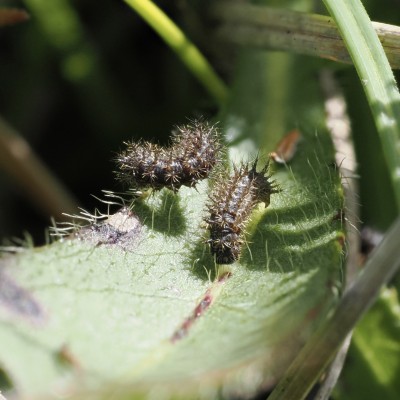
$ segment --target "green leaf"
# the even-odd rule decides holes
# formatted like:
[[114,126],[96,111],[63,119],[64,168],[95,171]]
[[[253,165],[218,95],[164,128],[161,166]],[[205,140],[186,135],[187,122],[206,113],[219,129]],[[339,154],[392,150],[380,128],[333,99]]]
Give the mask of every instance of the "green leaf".
[[[303,139],[289,165],[274,165],[273,177],[283,191],[272,196],[269,208],[257,207],[247,228],[246,244],[239,263],[219,269],[215,266],[205,242],[206,233],[203,222],[209,182],[203,181],[196,189],[182,188],[177,195],[164,190],[134,204],[132,214],[122,211],[112,216],[105,224],[88,226],[73,239],[63,240],[41,248],[27,249],[15,255],[1,258],[0,277],[6,290],[0,292],[0,365],[20,393],[31,396],[75,394],[86,398],[138,398],[142,395],[205,398],[234,395],[250,396],[260,389],[274,384],[310,335],[336,305],[341,286],[344,233],[340,218],[343,202],[341,183],[336,169],[331,141],[324,124],[324,113],[315,74],[319,67],[288,56],[245,52],[240,60],[230,102],[221,118],[220,125],[229,144],[230,161],[251,160],[259,153],[261,160],[266,162],[268,153],[287,129],[300,128]],[[292,98],[291,93],[297,94],[302,101]]]
[[[223,384],[228,392],[252,393],[262,384],[275,381],[318,322],[335,303],[341,270],[341,223],[335,219],[341,204],[340,183],[334,169],[323,161],[327,139],[307,132],[290,168],[281,167],[274,176],[283,192],[273,196],[270,207],[257,209],[249,228],[248,247],[244,249],[241,260],[215,279],[215,267],[204,242],[202,224],[206,198],[207,182],[200,183],[198,191],[184,188],[175,196],[165,190],[132,207],[134,216],[126,215],[130,223],[126,230],[131,241],[117,239],[110,227],[93,226],[80,235],[81,239],[66,240],[41,248],[29,249],[11,258],[3,258],[1,270],[5,281],[16,289],[0,298],[0,340],[3,344],[0,361],[20,392],[28,394],[104,387],[113,382],[119,382],[111,389],[129,393],[159,387],[167,390],[184,390],[197,396],[205,387],[213,393]],[[196,308],[202,302],[212,301],[210,307]]]

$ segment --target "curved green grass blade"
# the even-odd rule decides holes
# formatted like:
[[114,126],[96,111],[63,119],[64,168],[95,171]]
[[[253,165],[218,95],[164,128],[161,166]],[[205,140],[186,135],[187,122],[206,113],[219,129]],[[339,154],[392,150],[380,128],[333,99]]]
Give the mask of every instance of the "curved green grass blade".
[[123,0],[135,11],[153,28],[178,56],[186,66],[212,96],[213,96],[220,106],[224,104],[227,98],[227,88],[223,82],[214,71],[212,67],[196,47],[165,13],[150,0]]
[[361,2],[357,0],[324,0],[325,4],[336,23],[352,58],[367,97],[380,138],[397,202],[398,210],[400,210],[400,95],[387,58],[365,10]]

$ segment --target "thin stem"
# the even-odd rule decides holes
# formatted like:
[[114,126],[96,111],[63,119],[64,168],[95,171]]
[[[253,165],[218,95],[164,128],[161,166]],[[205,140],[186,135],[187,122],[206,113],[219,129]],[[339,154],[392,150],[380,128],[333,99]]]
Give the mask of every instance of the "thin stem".
[[[340,62],[349,63],[353,62],[351,58],[337,26],[330,16],[302,12],[281,8],[250,4],[240,1],[217,1],[210,9],[210,14],[219,24],[216,36],[224,41],[247,47],[253,47],[268,50],[275,49],[324,58]],[[384,23],[372,22],[373,27],[379,37],[392,68],[400,69],[400,46],[399,41],[400,27]]]
[[57,217],[58,220],[65,219],[62,213],[76,213],[77,209],[77,202],[67,190],[47,168],[36,155],[28,143],[11,127],[0,117],[0,166],[10,174],[21,186],[33,202],[43,211],[45,215]]

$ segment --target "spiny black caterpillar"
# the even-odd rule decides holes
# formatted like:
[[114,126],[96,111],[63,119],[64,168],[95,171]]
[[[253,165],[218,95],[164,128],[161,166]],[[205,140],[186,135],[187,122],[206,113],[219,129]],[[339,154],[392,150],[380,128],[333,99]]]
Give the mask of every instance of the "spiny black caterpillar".
[[115,158],[120,171],[116,174],[119,179],[136,188],[151,188],[155,190],[159,190],[165,187],[175,192],[182,186],[194,187],[201,180],[207,178],[214,166],[220,161],[222,146],[219,140],[219,135],[215,127],[204,121],[196,120],[189,124],[177,127],[172,136],[172,142],[170,146],[164,147],[148,142],[135,142],[125,143],[128,147]]
[[215,256],[217,264],[231,264],[239,259],[242,247],[244,243],[244,230],[249,220],[252,211],[256,204],[264,202],[266,208],[270,203],[270,195],[280,191],[268,174],[269,163],[266,164],[260,172],[256,170],[258,159],[251,165],[248,163],[243,163],[238,167],[234,166],[234,171],[232,176],[220,176],[209,196],[209,200],[207,207],[209,215],[205,220],[208,229],[210,233],[210,238],[207,242],[210,244],[211,254]]

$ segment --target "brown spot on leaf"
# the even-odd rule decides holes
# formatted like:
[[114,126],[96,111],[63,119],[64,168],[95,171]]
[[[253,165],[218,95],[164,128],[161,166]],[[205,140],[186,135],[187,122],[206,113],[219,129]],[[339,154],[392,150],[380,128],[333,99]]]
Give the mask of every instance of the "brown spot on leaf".
[[63,365],[67,367],[71,367],[74,369],[79,370],[81,369],[81,365],[77,358],[76,357],[72,352],[68,345],[65,344],[61,346],[61,348],[57,351],[56,355],[56,359]]
[[43,322],[45,318],[44,310],[30,292],[19,285],[4,271],[4,267],[0,266],[0,306],[5,309],[13,316],[21,317],[30,321],[36,324],[39,324]]
[[213,300],[209,289],[205,295],[199,303],[195,308],[190,316],[186,319],[184,321],[180,327],[175,331],[170,340],[174,343],[179,340],[183,338],[187,335],[189,330],[195,321],[204,314],[204,312],[208,309],[211,304]]
[[129,208],[125,207],[98,224],[97,222],[82,228],[73,235],[80,240],[92,243],[97,246],[103,245],[110,246],[118,246],[127,251],[133,250],[136,246],[142,230],[142,225],[138,219]]
[[227,281],[227,279],[228,279],[232,276],[232,272],[230,271],[224,271],[224,272],[218,275],[218,281],[219,283],[223,283]]
[[225,271],[220,274],[212,287],[208,289],[203,297],[200,301],[196,306],[190,316],[184,320],[180,327],[176,330],[170,339],[171,342],[174,343],[182,339],[188,335],[190,329],[197,319],[201,317],[208,309],[211,305],[215,298],[216,294],[222,286],[232,274],[230,271]]

